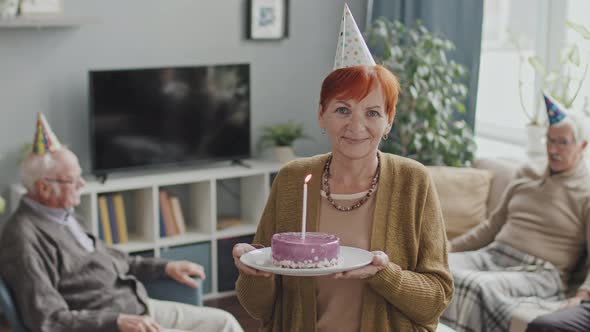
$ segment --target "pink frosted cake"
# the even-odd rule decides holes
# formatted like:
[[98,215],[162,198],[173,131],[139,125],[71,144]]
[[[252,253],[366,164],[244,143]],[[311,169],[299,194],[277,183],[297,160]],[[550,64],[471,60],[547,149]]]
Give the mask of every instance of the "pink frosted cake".
[[300,269],[305,268],[320,268],[331,267],[339,265],[341,261],[339,238],[337,236],[324,233],[311,232],[307,232],[305,240],[301,239],[301,233],[297,232],[288,232],[286,233],[278,233],[273,235],[271,244],[272,256],[272,261],[274,265],[286,268]]

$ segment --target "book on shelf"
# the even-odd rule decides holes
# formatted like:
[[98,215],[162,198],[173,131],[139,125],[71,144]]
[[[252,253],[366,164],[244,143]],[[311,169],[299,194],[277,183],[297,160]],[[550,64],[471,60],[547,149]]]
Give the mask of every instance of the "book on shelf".
[[127,222],[124,201],[122,194],[118,193],[113,195],[112,198],[114,206],[117,227],[118,231],[119,239],[119,243],[128,243],[128,235]]
[[103,195],[99,196],[98,195],[99,217],[100,223],[99,227],[102,227],[102,233],[104,236],[104,242],[108,245],[112,245],[113,241],[111,228],[106,197]]
[[162,208],[159,208],[158,211],[160,228],[160,238],[168,236],[168,234],[166,234],[166,226],[164,226],[164,216],[162,213]]
[[160,209],[159,207],[159,221],[160,237],[163,238],[167,236],[165,227],[164,222],[164,220],[161,207]]
[[161,190],[159,193],[160,208],[162,213],[164,224],[166,236],[177,235],[178,233],[176,227],[173,213],[167,191]]
[[174,196],[169,196],[170,203],[174,218],[176,227],[177,231],[178,229],[178,234],[182,234],[186,233],[186,226],[184,217],[178,197]]
[[116,244],[120,243],[119,233],[116,218],[113,200],[111,195],[105,195],[106,199],[111,230],[112,234],[112,238],[113,244]]
[[243,222],[240,218],[232,217],[220,217],[217,223],[217,230],[221,230],[226,229],[232,227],[238,226],[243,224]]
[[102,224],[101,212],[100,211],[100,207],[99,205],[98,218],[98,238],[104,242],[105,241],[104,232]]

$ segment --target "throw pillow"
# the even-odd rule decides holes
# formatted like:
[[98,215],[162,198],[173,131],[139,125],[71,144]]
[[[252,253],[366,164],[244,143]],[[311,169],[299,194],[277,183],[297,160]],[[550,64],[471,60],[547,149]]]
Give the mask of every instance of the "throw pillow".
[[487,215],[487,202],[491,181],[493,177],[493,173],[487,170],[476,169],[472,168],[463,168],[440,166],[429,166],[428,168],[435,184],[438,195],[440,200],[446,227],[448,239],[452,239],[464,233],[486,219]]
[[501,201],[502,196],[511,181],[515,178],[517,171],[522,164],[522,161],[517,159],[489,158],[483,158],[474,160],[474,167],[478,169],[485,169],[493,172],[494,176],[491,182],[490,191],[487,204],[488,210],[488,215],[493,212],[497,208]]

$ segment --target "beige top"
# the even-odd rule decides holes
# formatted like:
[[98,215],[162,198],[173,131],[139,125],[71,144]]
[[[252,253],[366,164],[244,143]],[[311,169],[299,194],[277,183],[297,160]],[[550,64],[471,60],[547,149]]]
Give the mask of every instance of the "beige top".
[[[366,282],[358,279],[351,280],[335,279],[329,276],[316,277],[317,311],[317,331],[361,331],[362,295]],[[362,205],[353,211],[342,212],[333,207],[327,199],[324,191],[320,193],[322,197],[319,214],[319,231],[339,236],[341,246],[349,246],[369,250],[373,216],[373,212],[375,208],[374,194]],[[366,195],[367,191],[355,194],[331,194],[332,198],[341,206],[350,206]]]
[[[525,168],[520,171],[518,177],[504,194],[501,204],[486,222],[482,223],[464,235],[451,241],[453,251],[475,250],[484,246],[493,241],[497,241],[534,256],[549,261],[559,269],[564,284],[566,284],[569,276],[589,242],[590,230],[587,225],[590,220],[590,177],[584,162],[580,162],[575,168],[567,172],[551,175],[546,171],[542,174],[538,174],[531,168]],[[581,288],[590,290],[590,278],[587,277]]]

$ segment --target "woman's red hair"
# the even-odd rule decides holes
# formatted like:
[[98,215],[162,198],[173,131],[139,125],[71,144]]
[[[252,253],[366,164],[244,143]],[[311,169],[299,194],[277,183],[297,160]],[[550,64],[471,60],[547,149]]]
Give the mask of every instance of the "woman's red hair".
[[384,98],[385,108],[389,123],[393,122],[400,86],[397,77],[387,69],[379,64],[374,66],[357,66],[339,69],[332,72],[324,79],[321,90],[320,99],[320,104],[324,109],[330,101],[335,98],[361,100],[367,96],[372,88],[378,83],[381,87]]

